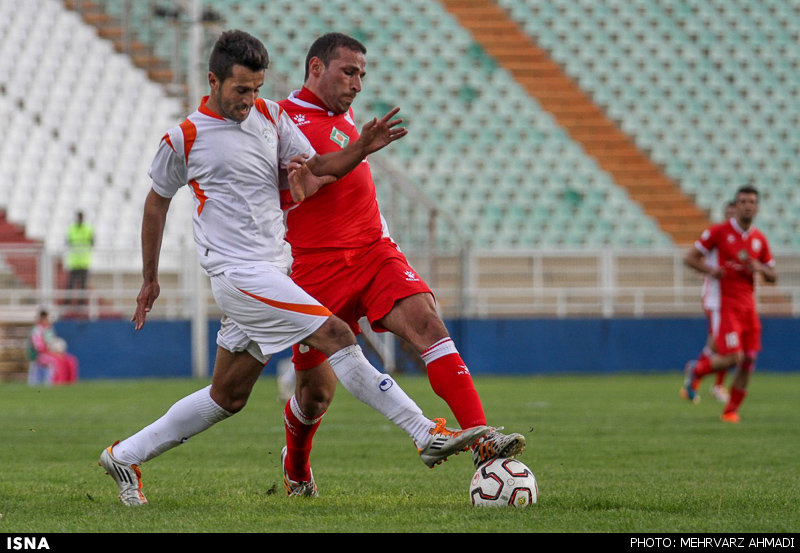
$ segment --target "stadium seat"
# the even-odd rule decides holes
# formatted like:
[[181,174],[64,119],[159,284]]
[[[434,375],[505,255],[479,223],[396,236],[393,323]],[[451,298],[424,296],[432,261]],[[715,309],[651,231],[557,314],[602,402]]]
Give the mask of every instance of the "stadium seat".
[[[570,216],[555,221],[569,230],[570,241],[594,249],[600,240],[638,247],[669,246],[669,240],[553,120],[472,38],[439,3],[417,0],[331,2],[322,0],[253,2],[226,0],[215,5],[228,28],[243,27],[264,38],[274,56],[264,95],[278,97],[300,84],[305,50],[315,37],[333,27],[360,37],[368,46],[368,78],[355,110],[362,121],[398,104],[411,132],[402,142],[375,155],[376,176],[382,162],[408,175],[420,189],[465,218],[466,233],[486,245],[506,237],[523,247],[547,247],[550,239],[532,234],[516,240],[522,220],[532,229],[549,228],[555,213],[570,210]],[[800,14],[780,2],[747,2],[623,0],[497,0],[565,69],[701,207],[715,214],[737,183],[763,179],[771,185],[763,197],[760,226],[788,244],[792,238],[769,212],[800,202],[794,191],[800,170],[798,49],[794,45]],[[59,194],[49,221],[59,221],[82,206],[97,220],[107,217],[99,207],[114,196],[139,201],[148,184],[146,170],[162,132],[181,118],[183,108],[130,62],[59,2],[42,0],[49,9],[37,9],[38,2],[26,2],[0,20],[0,68],[14,80],[0,95],[0,116],[10,119],[5,136],[18,137],[34,126],[38,136],[77,158],[71,161],[54,156],[48,147],[41,176],[23,167],[14,167],[0,187],[9,191],[58,173],[65,183],[96,183],[96,195]],[[140,38],[154,43],[158,54],[169,59],[175,50],[175,29],[167,19],[153,16],[151,3],[100,0],[111,14],[121,16],[129,8]],[[20,97],[30,75],[16,69],[22,43],[35,62],[58,77],[55,90]],[[31,199],[7,192],[0,201],[12,219],[42,236],[42,209],[28,210]],[[11,138],[0,147],[0,160],[42,164],[38,154]],[[513,198],[509,209],[494,204],[481,219],[478,206],[497,195]],[[138,212],[122,212],[117,223],[138,229]],[[77,76],[98,78],[89,86],[77,86]],[[621,232],[620,225],[639,232],[638,241]],[[169,233],[169,244],[185,239],[183,232]],[[56,230],[46,233],[48,243],[56,248]],[[503,160],[513,167],[500,176]]]
[[[498,0],[501,5],[565,67],[645,151],[649,152],[701,207],[715,213],[741,182],[759,183],[784,152],[795,152],[787,158],[797,159],[800,139],[783,131],[780,121],[800,120],[797,79],[798,51],[792,40],[800,26],[800,14],[784,2],[715,2],[698,0],[670,3],[651,0],[632,2],[579,0],[553,3],[535,0]],[[799,173],[791,167],[778,175],[775,187],[765,188],[759,224],[770,235],[787,236],[778,229],[787,219],[770,216],[787,197],[779,191],[797,184]],[[715,173],[727,176],[714,179]]]
[[[84,210],[90,222],[100,218],[101,207],[117,206],[126,195],[140,197],[132,191],[147,189],[146,165],[151,158],[163,130],[177,121],[179,105],[155,85],[147,83],[141,70],[135,69],[129,58],[119,54],[75,13],[66,11],[62,3],[52,0],[40,0],[15,4],[14,10],[3,8],[10,18],[2,18],[8,32],[0,44],[3,59],[20,59],[13,49],[24,42],[27,67],[36,66],[42,72],[55,76],[56,87],[33,87],[28,81],[35,73],[8,69],[9,84],[0,90],[0,112],[7,115],[3,143],[0,153],[7,178],[1,179],[4,190],[0,202],[10,221],[25,226],[29,237],[41,240],[54,252],[62,251],[65,229],[78,209]],[[118,194],[114,201],[100,204],[99,199],[105,189],[115,189]],[[116,217],[117,232],[124,226],[137,227],[138,221]],[[132,145],[131,149],[127,159],[124,150]]]

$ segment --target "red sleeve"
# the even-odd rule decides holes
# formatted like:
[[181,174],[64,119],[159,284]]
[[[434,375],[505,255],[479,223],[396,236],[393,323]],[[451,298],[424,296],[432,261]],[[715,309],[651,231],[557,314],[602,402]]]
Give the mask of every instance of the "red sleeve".
[[765,236],[764,237],[763,233],[761,237],[763,244],[762,250],[760,258],[760,262],[766,265],[772,264],[774,261],[770,246]]
[[702,248],[708,252],[714,249],[716,245],[720,226],[716,225],[711,227],[704,230],[697,242]]

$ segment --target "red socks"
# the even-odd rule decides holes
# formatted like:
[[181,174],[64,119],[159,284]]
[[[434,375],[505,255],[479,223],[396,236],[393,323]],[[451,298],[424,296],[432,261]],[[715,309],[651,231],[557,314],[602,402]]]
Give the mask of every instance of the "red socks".
[[284,420],[286,432],[287,454],[285,461],[285,468],[290,479],[296,482],[310,481],[311,477],[310,464],[309,460],[314,435],[320,424],[324,413],[315,419],[307,419],[301,412],[294,396],[293,395],[284,408]]
[[732,387],[730,391],[730,396],[729,401],[724,410],[724,413],[729,413],[738,411],[740,405],[744,399],[746,395],[746,389],[736,388]]
[[433,391],[446,402],[462,429],[486,424],[486,419],[481,402],[468,369],[450,338],[443,338],[424,351],[421,356],[427,367],[428,377]]
[[696,364],[693,372],[696,379],[700,379],[712,372],[711,363],[710,357],[701,355]]

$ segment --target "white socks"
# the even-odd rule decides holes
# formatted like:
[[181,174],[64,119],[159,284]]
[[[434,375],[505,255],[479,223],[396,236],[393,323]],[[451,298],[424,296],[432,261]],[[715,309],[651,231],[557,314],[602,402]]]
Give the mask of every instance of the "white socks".
[[440,358],[454,353],[457,354],[459,353],[453,341],[450,337],[444,337],[430,346],[421,354],[421,358],[426,365]]
[[351,345],[329,356],[328,360],[340,382],[353,396],[382,414],[410,435],[418,447],[425,447],[431,438],[429,431],[433,426],[432,421],[423,415],[422,411],[389,375],[382,374],[366,359],[359,345]]
[[162,417],[133,435],[114,446],[112,452],[114,457],[122,463],[139,465],[186,441],[191,437],[209,428],[213,425],[231,416],[231,413],[223,409],[210,398],[210,385],[177,401]]
[[[389,375],[382,374],[366,359],[359,345],[351,345],[329,356],[329,361],[339,381],[353,396],[379,412],[410,435],[418,447],[425,447],[431,438],[429,431],[434,425]],[[113,455],[119,462],[139,465],[173,448],[232,415],[210,399],[210,385],[179,400],[159,419],[113,447]]]

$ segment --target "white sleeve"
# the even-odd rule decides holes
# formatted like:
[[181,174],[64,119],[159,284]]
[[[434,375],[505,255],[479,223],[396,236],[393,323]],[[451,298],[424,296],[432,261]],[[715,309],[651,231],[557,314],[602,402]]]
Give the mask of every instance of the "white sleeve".
[[[170,131],[161,142],[155,155],[149,171],[149,175],[153,183],[153,188],[161,197],[172,198],[182,186],[187,185],[188,179],[186,161],[183,156],[177,153],[174,147],[181,151],[183,140],[182,132],[178,129],[177,133]],[[170,140],[165,140],[168,135]]]
[[280,138],[278,152],[280,167],[285,167],[293,157],[305,154],[309,159],[315,156],[316,152],[305,135],[297,127],[286,112],[281,109],[278,122],[278,130]]

